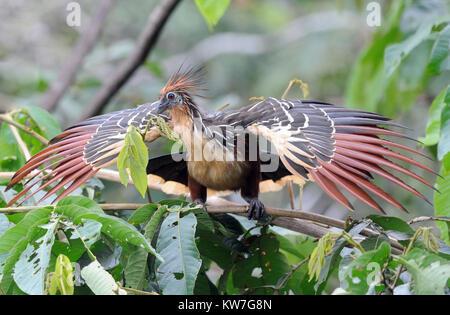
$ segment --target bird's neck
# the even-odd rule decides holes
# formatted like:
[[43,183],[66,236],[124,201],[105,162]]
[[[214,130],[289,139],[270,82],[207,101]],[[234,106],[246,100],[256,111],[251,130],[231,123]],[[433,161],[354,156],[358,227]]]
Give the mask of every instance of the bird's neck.
[[171,128],[180,136],[188,151],[190,151],[194,141],[194,137],[201,137],[203,131],[199,127],[202,122],[202,116],[197,106],[182,105],[184,106],[176,106],[168,110],[168,113],[171,119]]

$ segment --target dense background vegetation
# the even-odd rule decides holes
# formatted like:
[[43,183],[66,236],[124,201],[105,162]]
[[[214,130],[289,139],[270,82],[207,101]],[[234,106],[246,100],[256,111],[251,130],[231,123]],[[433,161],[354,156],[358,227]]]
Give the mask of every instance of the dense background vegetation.
[[[437,186],[440,193],[418,187],[435,205],[430,206],[392,184],[376,179],[391,194],[405,205],[409,214],[385,207],[389,216],[379,216],[355,200],[356,213],[349,213],[323,194],[315,184],[305,186],[303,211],[335,218],[334,223],[320,224],[321,234],[309,236],[298,225],[289,230],[274,221],[253,222],[235,214],[207,213],[174,196],[168,196],[159,190],[150,191],[154,202],[149,205],[136,189],[110,181],[94,179],[55,206],[33,208],[40,195],[25,204],[26,208],[0,210],[0,294],[86,294],[93,293],[230,294],[441,294],[448,293],[449,264],[450,170],[450,29],[449,2],[444,0],[420,1],[374,1],[381,6],[381,26],[371,28],[367,23],[367,1],[199,1],[182,1],[169,19],[154,49],[128,82],[102,111],[108,112],[155,100],[167,77],[184,62],[205,64],[207,71],[207,99],[197,100],[204,109],[213,110],[226,103],[233,107],[245,106],[251,96],[280,96],[291,78],[298,78],[308,83],[309,97],[384,114],[413,129],[408,134],[421,140],[417,145],[436,161],[421,160],[440,172],[441,177],[418,173]],[[82,119],[92,99],[107,79],[135,50],[135,41],[158,2],[133,0],[133,5],[120,1],[114,4],[91,52],[86,56],[74,82],[50,113],[37,106],[57,78],[60,68],[67,63],[82,29],[66,25],[66,4],[59,1],[34,2],[3,1],[0,7],[0,106],[3,111],[0,115],[0,208],[20,190],[3,192],[11,173],[25,163],[27,152],[35,154],[63,128]],[[285,188],[281,192],[262,194],[262,199],[268,207],[289,208],[289,193]],[[79,1],[82,11],[82,25],[86,25],[95,12],[95,2]],[[169,151],[169,140],[161,139],[149,146],[150,157]],[[105,207],[105,203],[142,203],[136,211]],[[294,87],[289,97],[303,97],[302,90]],[[233,195],[227,199],[242,204],[240,197]],[[316,226],[319,215],[307,223]],[[140,190],[146,187],[135,181]]]

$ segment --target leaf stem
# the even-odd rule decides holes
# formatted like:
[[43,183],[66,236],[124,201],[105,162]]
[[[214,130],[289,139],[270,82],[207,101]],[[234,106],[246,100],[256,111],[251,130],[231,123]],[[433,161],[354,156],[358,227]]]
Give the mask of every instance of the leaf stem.
[[296,265],[297,266],[293,266],[290,271],[282,280],[274,289],[274,294],[278,294],[280,289],[281,290],[284,287],[287,282],[296,271],[298,269],[306,263],[308,262],[311,256],[310,255],[307,257]]
[[92,261],[98,261],[96,257],[84,241],[83,237],[82,236],[79,232],[75,225],[76,224],[74,224],[70,222],[64,222],[62,221],[60,222],[67,226],[71,228],[77,233],[79,238],[81,241],[83,245],[86,249]]

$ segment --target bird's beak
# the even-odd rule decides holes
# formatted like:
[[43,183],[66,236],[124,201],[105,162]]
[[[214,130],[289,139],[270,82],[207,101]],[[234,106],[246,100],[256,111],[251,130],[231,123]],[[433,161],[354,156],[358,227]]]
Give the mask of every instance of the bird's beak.
[[161,99],[152,104],[152,106],[155,110],[155,114],[158,115],[162,114],[167,110],[169,106],[169,102],[167,100]]

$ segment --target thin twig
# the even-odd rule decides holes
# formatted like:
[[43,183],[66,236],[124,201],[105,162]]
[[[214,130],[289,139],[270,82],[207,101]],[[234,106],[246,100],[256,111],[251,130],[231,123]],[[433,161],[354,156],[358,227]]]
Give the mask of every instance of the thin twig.
[[[403,250],[402,255],[405,255],[409,253],[409,252],[412,248],[415,241],[417,240],[421,233],[421,229],[418,229],[410,240],[408,246]],[[389,288],[392,292],[394,290],[396,286],[400,276],[404,267],[401,263],[397,272],[394,280],[392,284]]]
[[90,19],[90,23],[85,25],[74,48],[72,50],[72,54],[67,58],[68,62],[62,65],[62,68],[57,78],[52,83],[49,89],[45,93],[36,106],[42,107],[48,111],[54,110],[66,91],[76,79],[76,76],[82,65],[85,58],[90,52],[95,45],[105,23],[107,17],[109,13],[114,6],[117,0],[103,0],[93,13]]
[[108,80],[103,85],[94,97],[92,101],[87,105],[85,110],[81,116],[81,120],[83,120],[99,114],[109,101],[120,89],[128,80],[131,76],[146,59],[149,54],[156,43],[161,32],[166,22],[180,1],[181,0],[164,0],[155,8],[149,18],[146,26],[139,36],[136,47],[131,55],[121,64],[116,72],[110,76]]
[[42,136],[40,135],[30,128],[15,121],[7,114],[0,114],[0,120],[4,122],[14,126],[23,131],[29,134],[34,137],[42,143],[46,145],[48,145],[48,140]]
[[303,184],[299,184],[299,209],[300,211],[303,210],[303,190],[304,186]]
[[27,161],[31,158],[31,155],[26,145],[20,135],[17,128],[13,125],[9,124],[9,127],[18,144],[18,145],[24,156]]
[[409,221],[408,220],[408,224],[413,224],[421,222],[432,221],[439,221],[450,222],[450,218],[449,217],[441,216],[420,216],[422,217],[417,217]]
[[293,185],[291,179],[287,184],[289,195],[291,209],[293,210],[295,209],[294,198]]
[[309,261],[310,257],[310,255],[303,260],[297,264],[298,265],[292,267],[290,271],[283,279],[280,283],[279,285],[274,288],[274,294],[278,294],[279,290],[280,290],[284,287],[287,282],[296,271],[299,268]]

